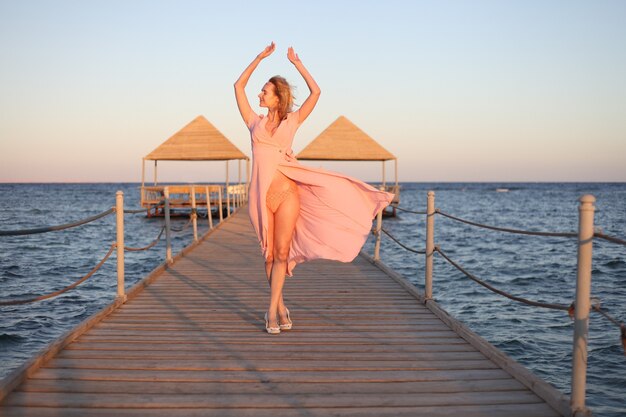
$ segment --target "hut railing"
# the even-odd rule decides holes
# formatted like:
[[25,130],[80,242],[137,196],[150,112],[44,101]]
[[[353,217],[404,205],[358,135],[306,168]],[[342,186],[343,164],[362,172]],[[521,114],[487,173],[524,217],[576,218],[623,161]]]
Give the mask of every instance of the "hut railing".
[[[425,250],[414,249],[404,244],[383,228],[381,211],[377,217],[373,233],[375,237],[373,260],[380,261],[381,234],[385,234],[404,249],[425,256],[424,299],[425,304],[433,300],[433,258],[436,253],[453,266],[474,281],[494,292],[507,298],[533,306],[567,311],[574,321],[571,386],[572,390],[569,407],[565,414],[573,416],[591,415],[591,411],[585,406],[586,386],[588,327],[590,310],[596,311],[620,328],[622,346],[626,349],[626,325],[610,315],[600,307],[599,303],[591,304],[591,272],[593,240],[600,239],[612,243],[626,246],[626,240],[604,234],[594,230],[595,196],[585,195],[580,198],[578,232],[539,232],[499,227],[477,223],[451,215],[435,208],[435,192],[429,191],[427,195],[426,211],[409,210],[399,207],[397,209],[404,212],[426,216]],[[509,294],[496,288],[475,276],[449,257],[434,241],[435,215],[438,215],[473,226],[502,232],[527,235],[569,238],[576,238],[578,243],[577,264],[577,276],[575,300],[569,305],[537,302]]]

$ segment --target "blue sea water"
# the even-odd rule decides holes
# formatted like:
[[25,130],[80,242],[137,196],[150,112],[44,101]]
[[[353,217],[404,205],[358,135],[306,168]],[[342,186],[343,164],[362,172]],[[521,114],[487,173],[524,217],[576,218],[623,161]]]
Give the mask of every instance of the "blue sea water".
[[[626,183],[403,183],[401,195],[401,207],[414,210],[425,210],[427,190],[435,191],[436,207],[447,213],[474,221],[504,227],[530,230],[576,232],[578,219],[578,198],[584,194],[593,194],[597,198],[595,224],[606,234],[626,238]],[[435,256],[433,297],[449,312],[483,337],[563,392],[569,395],[573,325],[565,312],[525,306],[494,294],[469,280],[439,256]],[[435,216],[435,240],[444,252],[475,275],[508,292],[528,299],[569,305],[574,300],[576,277],[576,243],[574,239],[515,235],[475,228],[440,216]],[[38,295],[66,286],[89,271],[107,252],[115,237],[114,215],[83,226],[65,231],[26,236],[0,237],[0,299],[11,299]],[[0,379],[64,332],[112,301],[117,290],[114,256],[87,282],[57,298],[23,306],[0,307]],[[116,190],[125,191],[126,207],[137,208],[139,200],[139,186],[135,184],[0,184],[0,230],[21,229],[65,223],[99,213],[114,205]],[[613,417],[626,415],[626,357],[621,346],[619,329],[594,312],[590,321],[587,402],[597,416]],[[601,300],[603,308],[622,322],[626,321],[626,247],[596,240],[594,246],[592,294]],[[407,252],[383,235],[380,259],[422,288],[424,279],[424,257]],[[424,249],[425,216],[399,212],[397,217],[384,219],[384,228],[410,248]],[[164,245],[163,241],[150,251],[126,253],[126,287],[130,287],[164,260]],[[145,246],[154,239],[162,227],[162,220],[138,214],[125,216],[126,246]],[[175,253],[192,241],[191,228],[174,235],[173,244]],[[373,253],[373,238],[364,245],[368,253]],[[186,219],[174,219],[174,227],[186,224]],[[207,229],[206,221],[201,223],[201,233]]]

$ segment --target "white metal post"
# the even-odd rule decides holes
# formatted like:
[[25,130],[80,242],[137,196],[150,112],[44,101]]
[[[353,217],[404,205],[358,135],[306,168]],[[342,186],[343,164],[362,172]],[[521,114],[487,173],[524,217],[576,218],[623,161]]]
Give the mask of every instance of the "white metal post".
[[165,225],[166,231],[165,229],[166,235],[166,263],[173,263],[172,256],[171,242],[170,221],[170,207],[169,192],[169,188],[165,186],[164,190],[165,206]]
[[374,260],[378,261],[379,259],[380,261],[380,247],[382,228],[382,213],[384,209],[383,207],[378,213],[376,219],[376,237],[374,253]]
[[197,212],[196,201],[195,186],[191,186],[191,198],[192,210],[191,215],[193,230],[194,241],[196,242],[198,241],[197,220]]
[[117,244],[117,298],[126,301],[126,298],[124,284],[125,279],[124,260],[124,195],[122,191],[117,191],[116,196],[116,222]]
[[432,299],[432,287],[433,265],[433,258],[435,245],[434,244],[434,226],[435,204],[435,195],[434,191],[429,191],[427,195],[427,209],[426,228],[425,273],[425,300],[429,300]]
[[585,406],[586,387],[587,349],[588,330],[590,307],[592,252],[594,229],[594,208],[595,197],[591,195],[585,195],[580,198],[579,213],[577,278],[576,291],[574,329],[572,364],[571,406],[573,414],[579,413],[583,414],[588,412]]

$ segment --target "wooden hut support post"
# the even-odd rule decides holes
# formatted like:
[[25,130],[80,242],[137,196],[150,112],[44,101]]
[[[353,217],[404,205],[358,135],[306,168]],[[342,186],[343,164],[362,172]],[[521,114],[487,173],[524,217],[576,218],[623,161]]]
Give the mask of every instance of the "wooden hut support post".
[[220,224],[223,220],[223,213],[222,206],[223,202],[222,193],[222,188],[223,187],[219,186],[218,193],[218,206],[219,218]]
[[592,415],[585,405],[587,361],[587,344],[590,306],[592,250],[594,231],[594,208],[595,197],[591,195],[585,195],[580,198],[579,215],[578,249],[576,293],[572,363],[571,400],[572,415]]
[[213,229],[213,225],[211,208],[210,195],[209,187],[207,185],[205,188],[206,197],[207,215],[207,217],[210,230],[211,229]]
[[145,196],[145,158],[142,158],[142,178],[141,182],[140,199],[140,204],[142,208],[144,206]]
[[385,164],[385,160],[382,160],[382,184],[383,188],[381,189],[385,190],[386,185],[386,181]]

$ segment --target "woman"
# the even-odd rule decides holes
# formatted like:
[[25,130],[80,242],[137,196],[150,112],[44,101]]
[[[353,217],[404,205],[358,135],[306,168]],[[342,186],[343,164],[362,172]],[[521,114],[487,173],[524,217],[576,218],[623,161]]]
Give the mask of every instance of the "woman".
[[251,132],[253,163],[249,195],[249,215],[258,237],[265,260],[265,270],[271,289],[270,302],[265,318],[267,332],[273,335],[292,328],[290,314],[284,303],[282,292],[286,275],[292,276],[293,267],[298,263],[313,259],[322,258],[350,262],[355,258],[370,232],[372,218],[391,202],[393,195],[376,189],[358,180],[339,174],[300,165],[294,157],[291,147],[296,131],[313,110],[322,92],[292,48],[288,49],[287,57],[304,79],[311,93],[297,111],[293,111],[293,97],[290,86],[285,79],[279,76],[272,77],[263,87],[259,96],[259,106],[267,108],[267,115],[257,115],[250,106],[245,91],[248,80],[260,62],[274,52],[276,45],[272,42],[249,65],[234,84],[237,104],[242,117]]

